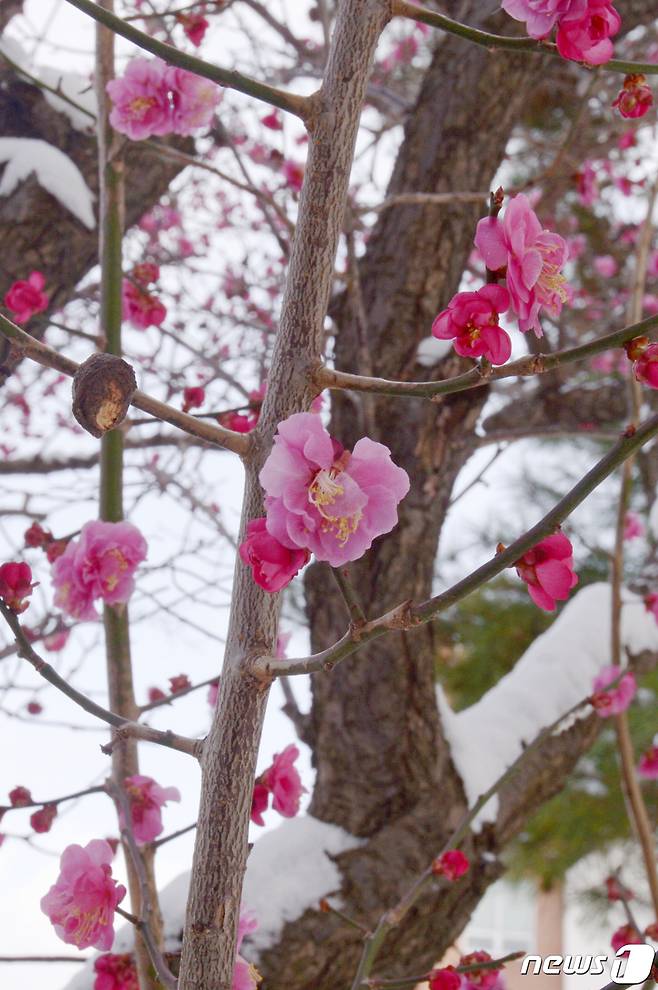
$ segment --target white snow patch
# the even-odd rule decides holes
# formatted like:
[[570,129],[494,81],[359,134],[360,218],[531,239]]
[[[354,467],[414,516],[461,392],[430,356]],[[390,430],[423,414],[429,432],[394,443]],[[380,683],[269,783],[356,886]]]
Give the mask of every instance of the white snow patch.
[[[542,729],[591,693],[593,681],[600,669],[610,664],[610,626],[611,592],[609,584],[597,583],[584,588],[571,599],[548,630],[534,641],[512,670],[487,692],[479,702],[458,713],[453,712],[440,685],[437,691],[437,702],[456,768],[461,777],[470,807],[498,779]],[[621,628],[622,645],[632,656],[646,650],[658,651],[658,627],[652,615],[647,613],[640,597],[624,589]],[[498,811],[498,799],[495,795],[479,813],[474,822],[476,827],[487,821],[495,821]]]
[[7,162],[0,184],[0,196],[10,196],[19,184],[34,173],[40,185],[52,195],[86,227],[91,230],[96,224],[93,209],[93,195],[79,169],[71,159],[57,148],[40,139],[16,138],[0,138],[0,163]]
[[422,340],[418,346],[416,357],[416,362],[422,366],[429,367],[433,365],[443,358],[447,356],[452,349],[453,342],[450,340],[443,340],[430,336]]
[[43,95],[50,106],[57,111],[66,115],[75,129],[85,131],[94,127],[97,113],[97,101],[92,82],[87,78],[75,72],[65,72],[60,69],[42,66],[38,70],[39,77],[43,82],[62,93],[66,97],[79,106],[74,106],[66,100],[47,90],[43,90]]
[[27,71],[29,68],[29,56],[25,50],[16,39],[4,34],[0,39],[0,55],[4,55],[11,62],[15,65]]
[[[307,815],[285,821],[277,828],[264,834],[254,845],[249,857],[243,890],[243,908],[253,911],[259,923],[259,929],[245,940],[244,953],[247,958],[256,960],[258,953],[274,943],[284,924],[301,916],[307,908],[316,906],[321,898],[340,890],[340,874],[331,857],[359,846],[364,841],[353,836],[337,826],[325,823]],[[171,881],[160,894],[165,937],[165,948],[170,951],[178,951],[184,922],[190,873],[186,872]],[[67,985],[65,990],[92,990],[94,979],[92,959]],[[133,932],[131,925],[123,925],[117,933],[112,949],[116,953],[132,951]]]

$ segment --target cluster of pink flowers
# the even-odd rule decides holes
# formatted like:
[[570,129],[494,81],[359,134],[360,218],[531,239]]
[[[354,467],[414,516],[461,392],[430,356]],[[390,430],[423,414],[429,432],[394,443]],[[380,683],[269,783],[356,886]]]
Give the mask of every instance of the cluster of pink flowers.
[[530,596],[536,605],[545,611],[554,611],[557,601],[567,600],[570,590],[579,582],[573,568],[573,548],[568,538],[563,533],[559,532],[542,540],[523,556],[515,565],[518,574],[527,585]]
[[111,864],[113,852],[109,844],[103,840],[93,840],[84,848],[76,844],[68,846],[61,855],[59,879],[41,900],[41,909],[49,918],[55,929],[56,934],[66,943],[76,945],[80,950],[92,947],[105,951],[111,948],[114,937],[114,911],[126,895],[126,888],[113,880]]
[[300,776],[294,764],[299,755],[299,749],[292,743],[280,753],[275,755],[271,766],[260,775],[255,782],[252,800],[251,820],[258,825],[264,825],[263,813],[268,809],[270,797],[272,797],[272,807],[284,817],[291,818],[298,814],[301,796],[305,789],[302,785]]
[[134,574],[137,567],[146,557],[147,549],[146,542],[137,528],[126,522],[114,523],[92,520],[84,525],[77,540],[71,540],[53,565],[52,578],[55,589],[55,604],[74,618],[87,620],[97,618],[97,612],[93,602],[101,598],[106,604],[115,605],[127,602],[134,589]]
[[3,303],[12,314],[16,323],[24,323],[32,316],[46,309],[49,301],[48,296],[44,291],[45,279],[44,275],[38,271],[32,271],[27,280],[18,280],[13,283],[5,295]]
[[134,267],[129,278],[125,278],[122,283],[122,313],[123,319],[128,321],[135,327],[139,329],[145,329],[151,326],[160,326],[166,317],[168,311],[164,305],[147,287],[159,279],[159,269],[157,265],[146,262]]
[[160,58],[151,60],[136,58],[131,61],[122,77],[113,80],[107,84],[107,91],[113,103],[110,121],[113,127],[133,140],[170,134],[188,135],[209,125],[221,97],[220,90],[214,83],[185,70],[168,66]]
[[95,980],[94,981],[93,990],[139,990],[138,976],[132,956],[128,954],[105,954],[98,957],[94,963]]
[[613,108],[617,108],[622,117],[633,119],[643,117],[653,105],[653,96],[651,88],[647,84],[646,77],[642,74],[628,74],[624,80],[623,87],[612,104]]
[[[268,591],[277,591],[286,584],[313,552],[319,560],[338,566],[360,558],[370,547],[375,538],[393,529],[397,522],[397,506],[409,489],[408,473],[392,462],[388,448],[367,438],[359,439],[352,454],[331,438],[318,417],[310,413],[298,413],[280,423],[273,447],[259,475],[266,497],[267,518],[251,522],[247,539],[241,549],[242,559],[252,567],[256,580]],[[265,534],[276,541],[270,545]]]
[[[162,816],[161,809],[169,801],[181,801],[180,791],[175,787],[164,788],[157,784],[155,780],[149,777],[140,775],[134,775],[125,779],[124,785],[129,801],[132,831],[136,842],[140,845],[153,841],[163,830]],[[125,819],[122,811],[119,812],[119,821],[121,826],[125,826]]]
[[543,228],[525,195],[519,194],[510,200],[503,217],[486,217],[478,222],[475,244],[490,272],[504,273],[512,307],[518,318],[519,329],[524,333],[532,329],[538,337],[543,335],[539,318],[541,310],[546,309],[551,315],[558,316],[568,297],[565,277],[561,274],[568,257],[568,246],[560,235]]
[[557,25],[556,45],[563,58],[600,66],[613,57],[613,45],[610,39],[617,34],[621,26],[621,19],[611,0],[502,0],[502,8],[514,18],[525,23],[529,35],[536,39],[546,39]]
[[600,718],[606,718],[620,714],[629,707],[637,691],[637,685],[634,674],[629,671],[623,672],[620,666],[609,666],[602,669],[593,684],[593,693],[590,700]]
[[29,565],[23,562],[8,562],[0,566],[0,598],[10,610],[16,614],[24,612],[29,607],[29,598],[35,585],[32,581],[32,573]]

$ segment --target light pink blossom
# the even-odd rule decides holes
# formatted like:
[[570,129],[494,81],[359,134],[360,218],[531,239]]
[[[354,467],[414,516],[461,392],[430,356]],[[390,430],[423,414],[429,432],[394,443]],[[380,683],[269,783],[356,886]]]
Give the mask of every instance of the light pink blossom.
[[32,316],[46,309],[49,301],[48,296],[43,290],[45,283],[45,276],[40,271],[32,271],[27,280],[19,280],[14,282],[4,296],[4,305],[12,313],[16,323],[24,323]]
[[601,255],[594,258],[593,264],[596,271],[601,277],[607,279],[613,277],[618,271],[619,267],[615,258],[611,255]]
[[[124,786],[129,799],[132,829],[136,841],[140,845],[153,841],[163,830],[162,816],[161,809],[169,801],[180,801],[181,797],[178,788],[174,787],[163,788],[152,778],[140,775],[134,775],[125,779]],[[122,810],[119,814],[119,822],[123,828],[125,821]]]
[[484,357],[496,365],[501,365],[509,359],[511,352],[511,341],[509,335],[499,325],[499,315],[507,311],[510,305],[510,297],[508,291],[500,285],[490,284],[474,292],[461,292],[455,295],[448,305],[447,309],[438,314],[432,325],[432,335],[438,339],[454,339],[455,351],[462,356],[474,358]]
[[167,66],[161,59],[135,58],[129,63],[123,76],[110,81],[107,85],[106,90],[113,104],[113,108],[110,114],[110,123],[114,129],[134,140],[141,140],[152,136],[169,134],[172,130],[171,108],[168,88],[166,80]]
[[126,522],[114,523],[93,520],[84,525],[77,540],[70,540],[64,551],[53,563],[52,578],[55,589],[55,604],[74,618],[83,619],[94,619],[98,614],[92,602],[100,598],[110,606],[127,602],[134,589],[134,574],[137,567],[146,557],[147,549],[146,542],[137,528]]
[[[594,681],[591,702],[600,718],[605,718],[622,713],[629,707],[637,691],[637,686],[634,674],[630,671],[622,672],[622,668],[618,666],[609,666],[602,669]],[[618,677],[619,679],[613,687],[609,687]]]
[[542,39],[548,36],[559,19],[570,14],[581,13],[586,9],[587,0],[502,0],[502,8],[514,19],[525,22],[528,35],[533,38]]
[[495,271],[505,270],[507,288],[510,294],[512,307],[518,315],[519,327],[523,333],[533,329],[537,336],[543,336],[539,316],[542,307],[555,316],[559,314],[563,304],[568,298],[565,279],[561,272],[568,256],[568,247],[560,235],[543,229],[526,196],[519,194],[512,198],[505,212],[504,219],[488,217],[479,221],[475,241],[488,269]]
[[241,911],[239,918],[236,950],[237,954],[233,975],[232,990],[256,990],[261,978],[255,967],[241,956],[240,951],[245,936],[255,931],[259,925],[256,919],[250,912]]
[[547,611],[553,611],[556,606],[556,601],[568,598],[569,592],[578,583],[578,578],[573,569],[573,548],[567,537],[563,533],[559,532],[542,540],[526,553],[516,565],[517,573],[527,585],[530,596],[537,606]]
[[265,516],[248,522],[246,537],[239,548],[240,559],[251,568],[254,581],[268,593],[276,593],[288,585],[304,565],[308,562],[310,555],[306,549],[284,545],[267,531]]
[[126,894],[126,888],[113,879],[111,865],[113,854],[110,845],[103,840],[93,840],[84,848],[76,844],[68,846],[61,855],[59,879],[41,900],[41,909],[49,918],[55,929],[56,934],[66,943],[76,945],[80,950],[92,947],[105,951],[111,948],[114,937],[114,911]]
[[273,448],[259,476],[266,493],[267,531],[285,547],[309,549],[319,559],[336,566],[358,559],[369,549],[375,538],[392,530],[397,523],[397,506],[410,489],[407,472],[392,462],[388,448],[367,438],[359,440],[351,454],[330,437],[318,417],[310,412],[293,415],[279,425]]
[[658,780],[658,745],[654,745],[642,755],[638,765],[638,775],[646,779]]
[[563,18],[559,21],[556,39],[558,51],[565,58],[596,66],[603,64],[613,57],[613,44],[610,38],[617,34],[621,26],[621,18],[610,0],[587,0],[586,10]]
[[215,110],[221,99],[220,87],[210,81],[184,69],[171,67],[167,70],[166,81],[171,92],[172,106],[172,128],[174,133],[181,135],[189,135],[211,123]]

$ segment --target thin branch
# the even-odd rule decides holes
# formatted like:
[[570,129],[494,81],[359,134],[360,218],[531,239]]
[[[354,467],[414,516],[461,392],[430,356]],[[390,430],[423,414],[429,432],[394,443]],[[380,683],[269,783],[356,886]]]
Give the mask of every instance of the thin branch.
[[[488,49],[501,49],[562,57],[554,43],[544,40],[537,40],[527,37],[515,37],[498,35],[468,26],[437,12],[404,0],[392,0],[392,15],[408,18],[442,30]],[[631,73],[658,74],[658,65],[654,64],[612,59],[597,68],[627,74]],[[591,66],[580,62],[585,69],[591,70]]]
[[78,963],[83,964],[87,962],[88,957],[78,955],[74,956],[0,956],[0,963],[71,963]]
[[[387,979],[375,977],[363,982],[362,987],[372,990],[403,990],[407,988],[413,988],[429,979],[430,974],[426,973],[419,976],[397,979]],[[466,974],[483,970],[491,970],[498,969],[507,963],[517,960],[525,955],[525,951],[516,951],[499,958],[485,962],[481,962],[470,965],[452,967],[457,974]]]
[[[131,405],[150,414],[157,420],[167,422],[188,434],[197,438],[230,450],[243,456],[247,453],[251,445],[248,435],[240,434],[217,425],[206,423],[142,392],[138,389],[132,398]],[[54,369],[70,377],[74,376],[79,367],[78,363],[68,358],[34,338],[0,313],[0,333],[21,350],[23,354],[42,366]]]
[[128,851],[139,882],[141,897],[141,917],[136,920],[135,926],[140,931],[159,980],[167,990],[176,990],[177,981],[168,967],[164,957],[157,944],[150,922],[154,909],[151,899],[151,891],[143,859],[134,836],[130,804],[128,796],[123,788],[111,783],[107,786],[120,812],[123,823],[120,834],[125,847]]
[[513,377],[528,377],[542,374],[564,365],[589,358],[604,351],[622,346],[634,337],[648,334],[658,328],[658,315],[654,315],[584,344],[546,354],[531,355],[494,368],[488,362],[484,365],[476,365],[463,374],[443,381],[417,382],[394,381],[351,374],[321,366],[314,372],[314,379],[318,388],[343,389],[412,398],[423,398],[430,399],[488,385],[492,382]]
[[47,805],[53,806],[91,794],[98,793],[107,793],[105,785],[98,785],[53,799],[38,801],[33,800],[16,806],[10,805],[11,806],[0,805],[0,817],[9,812],[31,807],[39,807]]
[[567,517],[618,467],[638,449],[658,434],[658,415],[654,415],[636,430],[624,435],[612,448],[541,520],[513,543],[446,591],[417,605],[407,600],[359,629],[349,629],[341,640],[322,652],[303,658],[279,659],[263,656],[256,658],[251,667],[253,673],[265,681],[276,677],[310,673],[322,670],[331,670],[336,664],[361,648],[364,644],[393,630],[410,630],[435,618],[442,612],[467,596],[507,568],[514,566],[519,559],[542,539],[554,532]]
[[71,5],[135,45],[162,59],[168,64],[190,71],[221,86],[236,90],[303,119],[307,116],[312,102],[309,99],[295,94],[290,94],[276,88],[252,79],[235,70],[225,69],[186,53],[141,31],[121,18],[102,8],[91,0],[66,0]]
[[0,612],[14,634],[18,645],[18,655],[29,662],[38,674],[86,711],[114,728],[119,736],[128,736],[151,742],[192,755],[199,758],[203,745],[202,741],[184,737],[170,731],[162,731],[124,718],[102,707],[74,688],[57,673],[52,666],[42,659],[34,650],[26,636],[15,614],[9,610],[5,604],[0,601]]
[[364,612],[357,592],[349,578],[349,573],[347,567],[338,567],[331,570],[349,614],[351,622],[357,627],[362,627],[368,621]]

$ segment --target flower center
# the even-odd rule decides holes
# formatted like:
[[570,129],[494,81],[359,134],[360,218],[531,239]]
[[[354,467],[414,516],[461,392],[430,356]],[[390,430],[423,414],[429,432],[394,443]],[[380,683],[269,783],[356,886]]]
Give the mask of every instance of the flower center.
[[360,510],[350,515],[344,516],[338,516],[330,513],[326,507],[333,505],[337,498],[344,494],[344,488],[339,482],[342,472],[340,465],[336,464],[330,469],[322,469],[316,475],[308,490],[308,498],[318,511],[324,521],[323,532],[333,532],[342,547],[356,530],[363,514]]
[[129,105],[129,109],[132,116],[138,118],[142,118],[150,108],[156,105],[157,100],[153,97],[141,96],[132,100]]

